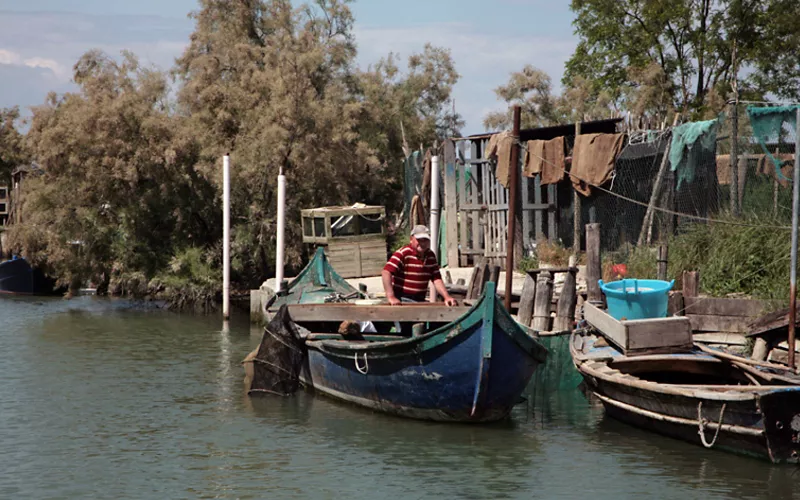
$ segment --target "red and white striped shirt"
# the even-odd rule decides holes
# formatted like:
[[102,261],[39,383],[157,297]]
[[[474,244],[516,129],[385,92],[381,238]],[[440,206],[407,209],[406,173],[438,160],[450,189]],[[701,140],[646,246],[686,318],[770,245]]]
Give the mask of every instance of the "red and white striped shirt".
[[425,300],[428,284],[432,280],[441,279],[439,267],[435,254],[430,249],[426,250],[423,258],[418,257],[416,252],[410,245],[406,245],[394,253],[384,267],[393,277],[393,289],[397,298],[406,297],[415,300]]

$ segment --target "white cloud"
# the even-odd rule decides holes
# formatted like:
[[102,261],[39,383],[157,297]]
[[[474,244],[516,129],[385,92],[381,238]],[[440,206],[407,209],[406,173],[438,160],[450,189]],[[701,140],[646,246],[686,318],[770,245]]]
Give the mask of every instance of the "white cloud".
[[[85,14],[44,12],[31,13],[0,11],[0,65],[7,65],[4,73],[8,76],[3,82],[4,93],[0,93],[0,107],[19,105],[24,108],[42,103],[48,91],[64,92],[75,89],[71,83],[72,69],[79,58],[88,50],[99,49],[114,57],[118,56],[122,50],[129,50],[138,56],[143,64],[152,64],[165,69],[170,68],[187,43],[193,26],[191,20],[166,18],[154,16],[98,16]],[[38,71],[10,71],[7,66],[32,68]],[[39,89],[36,99],[31,89]],[[23,96],[27,101],[14,100]]]

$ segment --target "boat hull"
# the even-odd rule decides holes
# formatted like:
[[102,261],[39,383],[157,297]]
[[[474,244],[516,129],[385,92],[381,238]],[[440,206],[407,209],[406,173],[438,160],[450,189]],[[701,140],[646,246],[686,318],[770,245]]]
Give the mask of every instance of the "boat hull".
[[[593,394],[601,401],[608,416],[640,428],[709,448],[768,459],[774,463],[798,463],[800,455],[800,386],[774,387],[758,386],[713,390],[651,382],[615,372],[613,361],[584,359],[574,348],[574,341],[571,346],[576,367]],[[694,356],[699,372],[707,372],[701,365],[721,362],[699,353],[676,355],[675,360],[685,365]]]
[[[308,350],[308,361],[303,377],[304,385],[309,389],[337,399],[375,410],[406,417],[438,421],[487,422],[504,419],[520,400],[520,396],[540,362],[506,332],[498,329],[488,332],[483,329],[492,327],[482,323],[460,333],[458,339],[421,352],[411,349],[407,352],[388,357],[370,359],[370,353],[356,353],[350,358],[326,352],[312,345]],[[491,356],[485,359],[482,354],[482,339],[491,336]]]
[[0,263],[0,293],[7,294],[32,295],[35,291],[34,271],[25,259],[15,259]]

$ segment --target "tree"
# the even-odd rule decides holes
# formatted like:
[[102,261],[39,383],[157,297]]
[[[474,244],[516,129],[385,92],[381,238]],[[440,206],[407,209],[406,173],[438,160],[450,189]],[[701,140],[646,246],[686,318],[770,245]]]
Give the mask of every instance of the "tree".
[[495,130],[510,129],[512,124],[511,106],[517,105],[521,106],[521,128],[543,127],[607,117],[614,112],[610,95],[605,92],[595,93],[585,78],[577,77],[566,87],[561,95],[554,95],[551,78],[545,72],[527,64],[521,71],[512,73],[507,84],[495,89],[496,95],[506,103],[506,110],[489,113],[484,119],[484,125],[487,130]]
[[182,248],[210,244],[209,228],[219,212],[212,204],[214,192],[211,186],[194,168],[199,152],[198,144],[181,126],[182,120],[169,114],[167,78],[163,73],[141,67],[133,54],[124,53],[120,63],[97,51],[89,51],[75,64],[74,79],[81,90],[58,97],[52,93],[45,104],[35,109],[27,139],[33,155],[44,171],[44,175],[26,179],[23,224],[12,226],[10,232],[12,246],[38,264],[52,270],[63,284],[77,284],[89,279],[101,284],[111,281],[124,282],[134,276],[145,288],[148,280],[166,267],[172,256]]
[[359,202],[387,204],[389,209],[396,207],[402,144],[401,123],[412,138],[431,143],[451,119],[444,107],[457,76],[448,52],[430,47],[410,58],[407,74],[401,74],[391,56],[364,73],[355,68],[355,46],[352,32],[353,18],[345,0],[320,0],[295,8],[289,0],[251,0],[233,3],[219,0],[204,0],[195,16],[196,28],[175,72],[182,84],[178,98],[180,112],[188,117],[189,128],[202,144],[201,167],[211,179],[219,180],[219,157],[227,151],[232,154],[232,205],[235,241],[231,252],[241,258],[233,264],[243,282],[257,284],[274,271],[276,176],[282,169],[288,181],[286,255],[290,265],[299,266],[303,252],[299,210],[316,206]]
[[24,136],[18,131],[17,124],[20,120],[19,107],[8,108],[0,109],[0,184],[10,185],[11,181],[11,173],[15,168],[29,160],[24,144]]
[[[800,15],[800,4],[789,0],[624,0],[572,0],[571,8],[576,14],[574,25],[580,41],[567,66],[563,81],[567,83],[578,76],[588,78],[597,93],[601,89],[610,91],[614,99],[623,101],[626,94],[642,85],[634,76],[652,72],[656,66],[667,78],[659,90],[669,96],[674,107],[682,112],[702,113],[709,104],[707,97],[711,89],[726,96],[730,89],[729,83],[734,76],[732,69],[732,52],[735,44],[740,67],[748,67],[754,70],[743,82],[751,91],[761,95],[771,92],[784,96],[797,95],[800,70],[796,56],[800,40],[790,21]],[[663,103],[657,103],[656,108],[663,107]]]

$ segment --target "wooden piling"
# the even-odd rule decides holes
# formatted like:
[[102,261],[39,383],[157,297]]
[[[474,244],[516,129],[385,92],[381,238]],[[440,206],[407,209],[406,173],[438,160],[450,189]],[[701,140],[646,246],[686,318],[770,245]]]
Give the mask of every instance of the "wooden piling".
[[658,257],[657,264],[658,262],[657,278],[660,280],[665,281],[667,280],[668,266],[668,248],[666,244],[661,244],[658,249]]
[[577,303],[576,276],[576,272],[571,271],[566,273],[565,279],[557,305],[556,317],[554,321],[553,331],[563,331],[572,329],[575,316],[575,311]]
[[699,272],[695,271],[683,271],[683,298],[692,297],[697,297],[699,293]]
[[596,303],[602,303],[603,299],[603,295],[598,282],[602,276],[602,268],[600,248],[600,224],[588,224],[586,227],[586,248],[587,270],[587,298],[589,302]]
[[550,331],[550,313],[553,289],[553,282],[551,272],[544,271],[539,274],[537,281],[532,328],[537,331]]
[[518,322],[525,326],[530,326],[534,310],[534,305],[537,283],[535,278],[530,274],[526,274],[526,277],[523,286],[518,309]]

